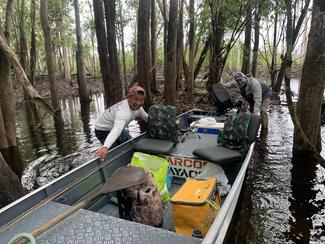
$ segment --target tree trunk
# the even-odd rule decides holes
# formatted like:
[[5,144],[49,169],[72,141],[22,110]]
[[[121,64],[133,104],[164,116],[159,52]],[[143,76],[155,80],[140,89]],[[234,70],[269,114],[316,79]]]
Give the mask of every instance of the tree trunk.
[[276,77],[276,71],[277,61],[276,63],[277,55],[277,35],[278,29],[277,31],[278,19],[278,9],[279,1],[276,1],[274,23],[274,28],[273,33],[274,31],[273,38],[272,51],[271,68],[270,66],[271,87],[274,88],[275,81]]
[[[286,62],[287,63],[288,61],[288,57],[286,52],[282,61],[279,72],[277,76],[276,82],[273,87],[273,92],[277,94],[279,94],[282,84],[283,79],[285,75]],[[292,45],[294,45],[295,44],[298,37],[298,35],[304,19],[306,16],[310,0],[306,0],[304,8],[302,10],[298,20],[295,28],[293,31]]]
[[170,0],[170,4],[168,27],[167,53],[166,71],[164,92],[165,104],[175,106],[176,102],[176,49],[177,27],[178,4],[178,0]]
[[54,110],[54,121],[55,123],[59,123],[63,125],[63,121],[61,115],[61,110],[59,106],[59,102],[58,98],[55,84],[56,80],[55,68],[53,50],[51,33],[48,22],[48,13],[47,0],[41,0],[40,3],[40,15],[41,25],[43,30],[44,36],[44,40],[45,52],[48,75],[48,78],[51,95],[51,100],[52,106]]
[[251,72],[254,77],[256,77],[257,73],[258,57],[259,43],[260,25],[260,17],[261,3],[258,3],[258,4],[255,10],[255,14],[254,33],[254,42],[253,53],[252,66],[252,70]]
[[63,58],[64,74],[64,80],[67,82],[71,82],[71,75],[69,61],[67,46],[66,28],[65,23],[65,18],[63,10],[63,5],[62,0],[57,1],[59,2],[58,4],[60,16],[59,31],[62,43]]
[[246,19],[247,21],[245,27],[245,36],[244,43],[243,58],[242,71],[244,74],[248,74],[250,71],[250,65],[251,47],[251,39],[252,25],[252,21],[251,4],[249,4],[247,5],[246,14]]
[[157,44],[156,35],[157,24],[156,17],[155,0],[151,0],[151,85],[150,83],[151,91],[152,93],[157,94],[158,92],[157,88],[156,73],[156,48]]
[[83,102],[89,102],[89,92],[87,88],[85,73],[84,59],[83,52],[82,37],[80,23],[79,2],[78,0],[74,0],[75,18],[76,29],[77,47],[77,53],[76,57],[77,61],[77,67],[78,79],[77,77],[78,82],[80,101]]
[[23,188],[18,177],[15,174],[10,168],[7,164],[2,155],[0,151],[0,209],[10,203],[27,193],[26,192]]
[[147,95],[145,107],[148,108],[152,103],[151,99],[150,90],[151,90],[150,85],[150,51],[149,32],[150,26],[149,28],[150,10],[150,0],[139,0],[138,17],[138,33],[137,44],[138,48],[137,57],[137,78],[138,84],[144,87],[147,93]]
[[108,46],[106,36],[105,24],[104,15],[104,9],[102,0],[93,0],[94,15],[97,41],[98,51],[100,64],[101,74],[103,80],[104,90],[104,94],[106,107],[108,107],[110,103],[109,82],[109,77],[108,73],[109,69],[108,58]]
[[[164,91],[163,96],[166,102],[166,97],[165,88],[167,76],[167,51],[168,33],[168,19],[167,6],[167,2],[166,0],[162,0],[162,6],[161,10],[164,22],[164,34],[163,38],[164,56],[164,81],[165,79],[164,86]],[[159,1],[158,2],[159,4]]]
[[[302,75],[299,92],[299,99],[297,105],[297,115],[302,129],[314,147],[320,152],[321,148],[320,118],[321,108],[325,82],[325,2],[321,1],[314,1],[310,32],[309,31],[308,43],[305,61],[303,66]],[[295,129],[294,138],[294,151],[307,151],[310,149],[304,143],[299,132]]]
[[208,83],[207,84],[207,90],[211,92],[211,86],[216,83],[220,82],[221,75],[223,68],[223,64],[222,57],[221,53],[224,36],[224,30],[222,16],[221,12],[217,11],[215,5],[213,8],[213,5],[211,10],[212,18],[212,27],[213,33],[212,31],[211,53],[210,70]]
[[176,84],[177,90],[180,90],[182,85],[181,83],[183,76],[183,64],[184,46],[183,42],[184,37],[183,24],[184,0],[180,0],[179,15],[178,27],[177,32],[177,62],[176,67],[177,69],[176,74],[177,72]]
[[20,60],[21,65],[26,73],[28,73],[27,70],[27,44],[26,40],[24,24],[25,16],[25,1],[23,0],[21,0],[20,4],[19,19],[19,30],[20,40],[19,44],[20,48],[19,50]]
[[201,53],[197,64],[194,72],[194,79],[195,81],[199,73],[203,63],[208,53],[209,49],[211,45],[212,35],[210,34],[207,38],[205,42],[204,46]]
[[187,92],[187,101],[190,105],[193,101],[193,97],[194,75],[194,68],[195,48],[195,27],[194,4],[194,0],[190,0],[189,11],[189,17],[190,23],[188,39],[189,41],[189,65],[188,63],[189,75],[188,74],[189,80],[188,78],[186,86]]
[[108,43],[109,61],[109,93],[110,97],[108,106],[118,102],[123,98],[121,81],[120,78],[120,69],[117,55],[116,34],[116,28],[115,24],[116,20],[116,0],[104,0],[106,18],[107,34]]
[[15,101],[15,97],[13,88],[10,73],[11,75],[10,63],[4,52],[0,48],[0,139],[0,149],[5,149],[11,147],[16,147],[16,128]]
[[31,84],[32,85],[34,85],[35,74],[36,68],[36,7],[35,0],[31,0],[31,11],[30,15],[31,23],[31,33],[30,60],[30,68],[29,77],[28,77]]
[[122,1],[119,1],[120,17],[120,23],[121,35],[121,39],[122,57],[123,68],[124,84],[124,89],[126,95],[128,88],[127,78],[126,69],[126,61],[125,52],[124,35],[124,29],[123,18],[123,14]]
[[5,50],[3,50],[3,46],[7,47],[3,35],[6,39],[9,44],[11,28],[12,6],[13,8],[12,1],[8,1],[7,3],[5,28],[5,34],[0,33],[0,150],[1,150],[16,146],[16,121],[15,98],[14,91],[11,78],[11,64],[9,59],[6,54]]

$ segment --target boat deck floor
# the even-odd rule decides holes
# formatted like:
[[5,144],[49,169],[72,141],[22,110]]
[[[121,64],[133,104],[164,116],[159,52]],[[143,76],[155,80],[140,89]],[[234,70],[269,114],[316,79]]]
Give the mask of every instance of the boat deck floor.
[[[120,219],[106,214],[81,209],[76,212],[36,238],[36,243],[113,243],[187,243],[200,243],[199,239],[184,236],[170,231]],[[70,206],[55,202],[51,202],[38,209],[33,213],[11,226],[7,228],[0,233],[0,244],[8,243],[11,238],[20,233],[25,232],[30,232],[63,211],[70,207]]]

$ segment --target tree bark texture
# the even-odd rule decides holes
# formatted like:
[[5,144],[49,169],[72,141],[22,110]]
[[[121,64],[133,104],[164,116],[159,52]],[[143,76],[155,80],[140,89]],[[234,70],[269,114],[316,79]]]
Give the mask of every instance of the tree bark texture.
[[242,73],[247,74],[250,72],[250,63],[251,57],[250,59],[251,53],[251,39],[252,25],[252,21],[251,4],[247,4],[246,15],[246,19],[247,21],[245,27],[245,35],[243,53]]
[[254,40],[253,55],[252,64],[252,68],[251,72],[254,77],[256,77],[257,73],[258,59],[259,41],[260,27],[260,19],[261,3],[259,3],[256,8],[255,10],[254,25]]
[[124,30],[123,17],[122,13],[123,14],[122,2],[120,1],[119,0],[120,17],[120,23],[121,39],[122,57],[123,69],[124,87],[124,92],[126,95],[128,88],[127,76],[126,71],[126,59],[125,52],[124,35]]
[[103,1],[101,0],[93,0],[94,15],[95,21],[96,35],[98,52],[99,56],[101,75],[103,80],[104,90],[104,94],[106,107],[108,107],[110,98],[109,87],[109,76],[108,49],[108,45],[106,37],[105,21],[104,16],[104,10]]
[[177,90],[181,89],[182,84],[183,72],[183,64],[184,46],[183,42],[184,36],[183,26],[184,6],[184,0],[180,0],[179,13],[179,18],[177,32],[177,59],[176,70],[177,68],[176,74],[177,72],[176,84]]
[[104,0],[106,18],[107,34],[108,45],[109,61],[109,102],[108,106],[118,102],[123,98],[122,90],[122,86],[120,78],[120,69],[117,55],[116,34],[116,25],[115,27],[116,19],[116,0]]
[[78,82],[80,101],[83,102],[89,102],[89,92],[87,88],[85,72],[84,59],[83,50],[82,37],[80,23],[79,0],[74,0],[75,18],[76,29],[77,49],[77,53],[76,57],[77,61],[77,67],[78,79],[77,77]]
[[304,132],[297,116],[296,110],[293,104],[291,95],[290,82],[291,68],[292,62],[293,40],[293,34],[292,11],[291,7],[292,3],[291,0],[285,0],[286,7],[287,13],[287,28],[286,33],[287,61],[285,67],[285,92],[288,105],[289,112],[295,128],[295,133],[299,134],[300,138],[301,138],[301,142],[307,150],[307,152],[311,152],[313,156],[322,167],[325,167],[325,161],[319,153],[316,147],[318,145],[313,145]]
[[11,67],[10,60],[3,49],[3,45],[8,45],[5,43],[10,41],[10,34],[11,30],[12,14],[13,2],[10,0],[8,0],[7,3],[5,24],[4,28],[5,32],[4,34],[0,32],[0,150],[5,149],[16,146],[16,130],[15,99],[13,87],[11,77]]
[[212,4],[211,10],[212,18],[212,30],[213,30],[212,34],[211,51],[211,55],[209,79],[207,85],[207,90],[211,92],[211,86],[216,83],[220,82],[222,70],[223,70],[223,62],[221,53],[222,49],[222,46],[224,38],[224,31],[223,20],[221,12],[218,12],[215,5]]
[[155,0],[151,0],[151,40],[150,38],[151,44],[151,84],[150,82],[151,91],[152,93],[157,94],[158,92],[157,88],[156,71],[156,49],[157,43],[156,32],[157,26],[156,13],[156,9]]
[[187,92],[187,101],[190,105],[193,101],[193,96],[194,76],[194,68],[195,48],[195,27],[194,4],[194,0],[190,0],[189,11],[190,24],[188,37],[189,45],[189,62],[188,66],[189,72],[189,76],[188,74],[189,80],[188,78],[186,86]]
[[[320,153],[321,149],[321,137],[320,128],[321,124],[320,117],[325,81],[325,1],[314,0],[313,11],[310,30],[308,39],[308,43],[305,61],[303,66],[302,75],[299,92],[299,99],[297,105],[297,115],[302,129],[312,144]],[[297,130],[295,130],[294,137],[294,150],[301,151],[308,151],[308,147],[304,145],[303,140]]]
[[150,0],[139,0],[138,19],[138,29],[137,48],[138,46],[137,53],[137,80],[138,84],[145,88],[147,94],[145,106],[147,108],[152,104],[151,100],[150,89],[151,91],[150,82],[150,63],[151,65],[150,56],[150,45],[149,32],[150,26],[149,28],[150,12]]
[[23,0],[21,0],[20,4],[19,21],[19,37],[20,35],[19,49],[20,61],[21,65],[26,73],[28,73],[27,70],[27,43],[26,39],[24,23],[25,23],[25,1]]
[[59,0],[58,2],[60,18],[59,29],[59,31],[62,43],[63,60],[64,74],[64,79],[66,82],[70,82],[71,80],[70,66],[69,61],[67,44],[66,29],[65,18],[63,10],[63,4],[62,0]]
[[[283,79],[285,75],[285,71],[287,60],[287,51],[282,61],[279,72],[277,77],[276,82],[273,87],[273,92],[277,94],[279,94],[282,84]],[[303,9],[302,10],[296,25],[295,29],[293,31],[293,35],[292,44],[293,46],[298,37],[299,32],[302,25],[303,21],[306,16],[310,0],[305,0],[305,4]]]
[[34,85],[35,74],[36,68],[36,9],[35,0],[31,0],[31,8],[30,12],[31,26],[31,35],[30,54],[29,75],[29,77],[28,77],[31,84],[32,85]]
[[177,77],[176,70],[176,48],[177,30],[177,26],[178,4],[178,0],[170,0],[170,4],[168,27],[167,53],[166,71],[164,92],[165,104],[175,106],[176,102],[176,75]]
[[211,45],[212,37],[211,33],[207,38],[205,42],[204,46],[202,50],[196,66],[194,73],[194,79],[195,81],[201,69],[203,63],[208,53],[209,49]]
[[41,0],[40,3],[40,15],[41,25],[43,30],[44,36],[44,40],[45,52],[46,60],[48,75],[49,86],[51,94],[51,101],[54,112],[54,118],[55,116],[54,122],[62,123],[63,125],[63,121],[61,115],[61,110],[60,110],[58,97],[55,84],[56,80],[54,58],[51,33],[48,21],[48,11],[47,0]]
[[26,194],[26,192],[23,188],[18,177],[17,176],[10,168],[7,164],[3,157],[1,153],[0,154],[0,208],[1,208],[12,202],[25,194]]
[[1,48],[0,49],[0,149],[3,149],[16,146],[16,123],[15,96],[10,74],[11,74],[10,64],[9,60]]

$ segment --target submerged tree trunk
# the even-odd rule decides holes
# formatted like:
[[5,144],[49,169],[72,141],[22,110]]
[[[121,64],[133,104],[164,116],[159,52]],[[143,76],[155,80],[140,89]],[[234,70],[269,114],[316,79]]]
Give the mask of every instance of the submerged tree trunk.
[[[315,0],[313,7],[313,13],[311,22],[311,26],[308,38],[308,43],[305,61],[303,66],[302,75],[299,92],[299,99],[297,105],[297,115],[302,129],[314,147],[320,152],[321,150],[321,135],[320,131],[321,121],[320,122],[321,114],[321,108],[325,82],[325,2]],[[307,151],[310,149],[304,143],[300,133],[295,128],[294,139],[294,151]]]
[[137,57],[137,78],[138,84],[144,87],[147,93],[147,95],[145,107],[147,108],[151,105],[150,84],[150,51],[149,32],[150,26],[149,28],[150,10],[150,0],[139,0],[138,19],[138,33],[137,44],[138,48]]
[[108,107],[110,103],[109,82],[109,76],[108,71],[109,73],[108,54],[108,46],[106,36],[105,24],[104,15],[104,9],[102,0],[93,0],[94,15],[95,21],[96,35],[99,58],[100,64],[101,75],[102,77],[104,88],[104,94],[106,107]]
[[[319,163],[325,168],[325,161],[319,153],[316,147],[319,145],[313,145],[309,139],[306,135],[303,129],[297,116],[296,110],[293,104],[291,95],[292,95],[290,87],[290,80],[292,60],[293,42],[293,36],[292,17],[291,0],[285,0],[287,12],[287,28],[286,32],[287,60],[285,68],[285,84],[286,88],[285,90],[288,106],[289,112],[294,125],[295,132],[298,136],[299,133],[299,138],[300,142],[303,146],[304,150],[311,153],[311,154],[317,161]],[[324,13],[324,5],[319,9],[323,9]],[[317,4],[316,2],[316,6],[320,6]]]
[[166,71],[164,92],[165,104],[175,106],[176,100],[176,49],[177,27],[178,2],[178,0],[170,0],[170,4],[168,27],[167,53]]
[[2,155],[0,151],[0,209],[10,203],[22,196],[26,193],[21,184],[19,179],[7,164]]
[[109,60],[109,95],[110,97],[108,105],[111,105],[121,100],[123,96],[122,91],[122,86],[120,78],[120,69],[117,55],[116,34],[116,29],[115,25],[116,19],[116,0],[104,0],[105,8],[106,19],[107,33],[108,44]]
[[61,114],[61,110],[59,106],[59,102],[55,84],[56,80],[54,58],[52,42],[52,38],[50,29],[47,16],[48,16],[48,13],[47,0],[41,0],[40,5],[40,15],[41,25],[43,30],[44,36],[44,41],[46,61],[48,74],[48,79],[51,95],[51,99],[52,105],[54,112],[54,122],[56,126],[63,125],[63,122]]
[[77,61],[77,70],[78,76],[77,76],[79,91],[80,101],[83,102],[89,102],[89,92],[87,88],[85,72],[84,59],[83,52],[82,37],[80,23],[79,2],[78,0],[74,0],[75,18],[76,29],[77,45],[77,53],[76,57]]
[[[11,29],[11,22],[13,2],[9,0],[7,3],[6,16],[6,20],[4,28],[5,32],[3,36],[0,31],[0,40],[1,38],[0,47],[0,151],[8,150],[11,148],[16,147],[16,121],[15,98],[14,91],[11,78],[11,66],[10,61],[5,52],[1,43],[5,44],[5,37],[9,46],[10,35]],[[8,163],[10,167],[14,170],[16,174],[20,174],[19,170],[15,167],[14,162],[10,162],[8,158]]]

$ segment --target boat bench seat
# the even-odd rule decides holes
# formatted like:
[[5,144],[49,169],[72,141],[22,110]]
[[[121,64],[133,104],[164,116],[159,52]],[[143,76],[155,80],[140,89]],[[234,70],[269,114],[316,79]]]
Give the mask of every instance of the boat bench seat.
[[178,128],[176,122],[176,111],[175,107],[170,106],[158,105],[154,105],[149,108],[148,115],[148,120],[147,137],[142,139],[135,143],[135,150],[146,153],[159,155],[164,154],[169,154],[172,150],[178,141]]
[[[230,149],[226,147],[216,145],[211,147],[201,148],[194,150],[193,153],[195,155],[210,162],[220,164],[233,164],[241,162],[243,158],[240,152],[235,150]],[[260,124],[260,116],[255,114],[252,114],[248,128],[247,135],[249,144],[253,143],[255,140],[257,136],[258,131]]]
[[162,140],[151,138],[144,138],[139,141],[135,143],[135,150],[138,151],[150,154],[167,154],[167,155],[171,152],[174,147],[174,143],[170,141]]

